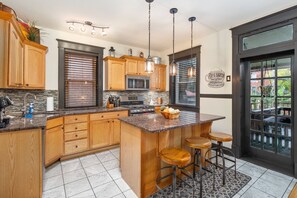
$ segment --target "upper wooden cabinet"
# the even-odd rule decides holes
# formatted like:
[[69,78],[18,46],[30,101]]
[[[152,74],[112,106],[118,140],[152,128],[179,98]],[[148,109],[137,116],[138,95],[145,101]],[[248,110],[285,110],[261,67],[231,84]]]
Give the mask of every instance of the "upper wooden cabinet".
[[0,88],[32,89],[45,89],[45,59],[47,47],[41,45],[34,42],[28,41],[23,35],[18,24],[18,23],[13,15],[5,12],[0,11],[0,30],[1,34],[0,43]]
[[24,85],[25,87],[38,89],[38,88],[42,89],[45,88],[45,56],[46,51],[42,49],[26,44],[25,43],[24,58]]
[[106,57],[105,59],[104,57],[105,65],[105,90],[125,90],[125,64],[126,60],[120,58]]
[[154,71],[150,76],[150,89],[156,91],[166,91],[166,65],[160,64],[155,64]]
[[132,75],[147,75],[149,74],[145,72],[145,59],[143,58],[133,56],[129,56],[125,55],[126,56],[122,56],[121,58],[126,60],[126,69],[125,74]]

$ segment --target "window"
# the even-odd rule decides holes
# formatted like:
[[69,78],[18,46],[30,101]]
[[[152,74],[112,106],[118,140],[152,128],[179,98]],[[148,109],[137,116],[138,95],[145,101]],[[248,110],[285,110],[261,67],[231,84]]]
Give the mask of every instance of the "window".
[[[199,107],[199,97],[200,91],[199,87],[200,67],[200,49],[201,45],[193,48],[193,58],[191,59],[191,50],[189,49],[176,53],[175,54],[175,60],[178,65],[178,71],[176,76],[170,78],[170,102],[173,106],[177,106],[182,109],[198,111]],[[191,60],[196,71],[196,76],[192,77],[188,77],[188,69],[191,65]],[[172,62],[172,55],[169,55],[169,61]]]
[[280,27],[266,31],[260,33],[254,34],[250,36],[244,37],[242,40],[243,45],[242,46],[243,50],[247,50],[256,48],[269,45],[283,42],[293,40],[293,25],[291,24],[289,25],[288,25]]
[[175,78],[176,78],[175,87],[176,92],[175,97],[175,103],[181,105],[187,105],[196,106],[196,77],[188,77],[188,69],[191,65],[191,60],[194,66],[195,70],[196,68],[196,57],[194,58],[189,58],[181,60],[176,62],[178,65],[178,72]]
[[59,108],[67,108],[90,107],[102,106],[103,96],[103,59],[103,50],[104,48],[60,40],[58,40],[59,44]]
[[78,107],[89,107],[96,106],[97,97],[96,90],[96,86],[97,82],[96,78],[97,62],[97,58],[95,55],[87,54],[81,54],[77,52],[65,51],[65,56],[64,58],[65,62],[64,66],[65,72],[65,76],[64,80],[65,88],[64,92],[65,94],[65,108]]

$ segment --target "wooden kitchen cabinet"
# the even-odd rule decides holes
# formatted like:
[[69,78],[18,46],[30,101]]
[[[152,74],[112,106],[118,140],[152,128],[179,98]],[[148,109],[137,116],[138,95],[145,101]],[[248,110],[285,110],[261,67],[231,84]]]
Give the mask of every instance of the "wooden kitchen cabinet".
[[33,198],[42,197],[42,131],[39,127],[39,129],[21,130],[23,131],[4,132],[0,133],[0,154],[1,158],[0,163],[0,171],[1,175],[0,186],[0,197],[7,198]]
[[45,89],[45,59],[47,47],[41,45],[31,41],[27,40],[22,33],[18,24],[18,23],[13,15],[5,12],[0,11],[0,30],[1,34],[0,43],[0,88],[30,89]]
[[121,122],[120,120],[114,119],[113,121],[112,119],[111,132],[111,138],[110,143],[111,145],[115,144],[119,144],[120,142],[120,134],[121,126]]
[[45,87],[45,61],[46,51],[43,49],[37,48],[37,47],[26,44],[25,43],[24,58],[24,86],[28,88],[37,89],[44,89]]
[[125,90],[125,64],[126,60],[118,58],[109,57],[105,57],[107,58],[104,58],[105,64],[105,90]]
[[110,130],[111,132],[110,125],[110,120],[101,120],[99,121],[91,121],[90,124],[90,147],[93,148],[98,148],[110,145]]
[[130,75],[147,75],[149,74],[145,72],[145,59],[143,58],[133,56],[129,56],[125,55],[126,56],[122,56],[121,58],[126,60],[126,69],[125,74]]
[[150,76],[150,90],[159,91],[166,91],[166,65],[160,64],[155,64],[154,71]]
[[89,149],[89,132],[89,116],[88,114],[84,114],[82,115],[77,115],[65,116],[64,119],[64,141],[65,155],[75,154]]
[[45,135],[45,166],[49,166],[50,165],[59,159],[60,159],[64,152],[63,145],[64,144],[63,139],[63,119],[62,117],[60,118],[52,119],[47,121],[47,123]]

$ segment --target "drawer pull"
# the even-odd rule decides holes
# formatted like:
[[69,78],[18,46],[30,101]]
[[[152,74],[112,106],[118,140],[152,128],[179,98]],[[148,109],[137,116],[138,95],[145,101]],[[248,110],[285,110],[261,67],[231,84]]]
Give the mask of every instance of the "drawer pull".
[[77,133],[75,136],[76,137],[78,137]]
[[77,130],[77,127],[75,127],[75,130]]
[[107,122],[110,123],[110,121]]
[[120,114],[117,114],[117,116],[120,116]]
[[78,145],[76,145],[75,148],[78,148]]
[[103,116],[102,114],[101,118],[105,117]]
[[79,119],[75,118],[75,122],[76,121]]
[[113,123],[115,122],[113,121],[112,121]]

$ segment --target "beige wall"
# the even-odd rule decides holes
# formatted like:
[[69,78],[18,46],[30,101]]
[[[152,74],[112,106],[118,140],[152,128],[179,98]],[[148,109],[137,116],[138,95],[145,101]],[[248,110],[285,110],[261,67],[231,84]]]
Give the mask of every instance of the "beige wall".
[[[116,57],[120,57],[120,56],[128,54],[128,49],[132,47],[133,55],[138,56],[141,51],[144,52],[145,56],[147,55],[147,49],[143,49],[131,46],[124,45],[117,43],[101,40],[94,37],[94,38],[82,35],[70,33],[71,32],[66,32],[54,30],[53,29],[41,28],[44,33],[42,37],[41,43],[48,47],[48,52],[46,56],[46,90],[58,90],[58,43],[56,39],[60,39],[70,41],[76,42],[80,43],[93,45],[105,48],[103,57],[108,56],[110,47],[113,46],[116,51]],[[160,56],[160,53],[155,51],[151,51],[152,56]],[[130,38],[133,39],[133,37]]]
[[[227,76],[232,74],[232,42],[231,31],[227,29],[224,30],[219,31],[202,38],[194,39],[194,46],[201,45],[201,60],[200,91],[201,94],[232,94],[232,82],[225,82],[225,86],[221,88],[209,88],[205,79],[206,74],[211,70],[215,68],[219,68],[223,70]],[[232,99],[201,98],[200,103],[201,113],[206,113],[219,115],[227,117],[226,119],[219,121],[214,122],[212,130],[226,132],[232,134]],[[175,48],[176,52],[184,50],[190,48],[189,42],[182,44],[177,44]],[[172,53],[172,47],[162,52],[162,57],[168,65],[168,55]],[[167,90],[169,86],[169,83],[167,83]],[[169,78],[168,76],[167,80],[168,82]]]

